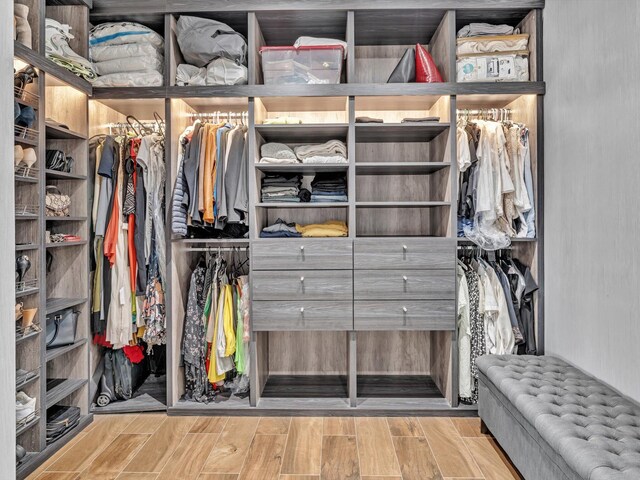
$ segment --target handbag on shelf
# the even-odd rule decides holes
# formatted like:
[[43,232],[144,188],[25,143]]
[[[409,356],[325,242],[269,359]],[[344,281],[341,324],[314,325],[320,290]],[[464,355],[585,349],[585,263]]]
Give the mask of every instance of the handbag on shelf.
[[73,167],[74,161],[73,157],[66,155],[63,151],[59,150],[46,150],[46,169],[53,170],[65,173],[71,173]]
[[47,411],[46,436],[46,441],[48,445],[61,437],[74,428],[79,422],[81,415],[80,407],[57,405]]
[[46,217],[60,217],[69,216],[69,210],[71,203],[71,198],[67,195],[61,193],[58,187],[50,185],[46,187]]
[[70,308],[50,314],[46,316],[46,349],[61,347],[75,343],[76,331],[79,312],[75,311]]

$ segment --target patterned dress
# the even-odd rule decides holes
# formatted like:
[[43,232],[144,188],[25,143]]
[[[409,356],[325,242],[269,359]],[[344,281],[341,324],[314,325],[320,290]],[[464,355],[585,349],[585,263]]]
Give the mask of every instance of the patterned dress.
[[473,384],[472,397],[469,403],[477,404],[478,396],[478,371],[476,363],[477,358],[485,354],[486,350],[484,327],[484,320],[479,311],[480,295],[478,283],[479,283],[479,277],[477,273],[470,269],[465,272],[468,285],[471,334],[471,373],[473,380]]

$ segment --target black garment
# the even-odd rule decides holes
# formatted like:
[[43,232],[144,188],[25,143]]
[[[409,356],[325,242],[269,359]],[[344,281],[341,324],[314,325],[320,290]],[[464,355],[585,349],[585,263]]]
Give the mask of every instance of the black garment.
[[525,344],[518,347],[518,354],[537,355],[537,350],[535,332],[534,296],[534,294],[539,288],[532,275],[530,268],[526,266],[519,261],[514,259],[513,262],[523,275],[525,279],[525,289],[522,296],[520,308],[520,313],[521,319],[525,332]]
[[182,204],[187,210],[188,214],[193,216],[192,207],[195,201],[197,211],[197,193],[199,162],[201,134],[201,123],[197,122],[194,127],[191,141],[187,144],[183,161],[183,171],[184,183],[186,186],[183,197]]
[[301,202],[307,203],[311,201],[311,192],[305,188],[301,188],[298,194],[299,199],[300,197]]
[[146,198],[143,174],[143,168],[137,164],[137,171],[135,195],[135,220],[134,243],[136,253],[137,265],[136,290],[136,296],[144,296],[146,292],[147,280],[146,258],[145,245],[145,216]]
[[516,345],[520,345],[525,343],[524,336],[520,329],[517,315],[514,304],[511,285],[507,276],[499,265],[492,265],[498,277],[504,293],[510,320],[511,323]]

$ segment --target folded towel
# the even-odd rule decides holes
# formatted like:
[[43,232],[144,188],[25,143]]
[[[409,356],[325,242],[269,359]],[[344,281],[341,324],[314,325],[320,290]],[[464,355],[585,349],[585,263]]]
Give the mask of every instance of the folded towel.
[[297,160],[296,156],[293,150],[288,146],[284,144],[280,143],[266,143],[262,145],[260,150],[262,157],[277,159],[286,159]]
[[300,162],[297,158],[291,159],[284,158],[284,159],[280,158],[262,157],[259,162],[260,163],[275,164],[291,164],[300,163]]
[[312,224],[304,226],[300,225],[296,225],[297,231],[302,234],[303,237],[346,237],[348,234],[348,228],[345,222],[332,220],[319,224]]
[[302,120],[296,117],[278,117],[271,119],[267,119],[263,121],[263,124],[266,125],[298,124],[302,124]]
[[338,140],[331,140],[323,144],[315,145],[307,145],[299,146],[294,149],[296,155],[300,160],[304,161],[305,158],[320,156],[332,157],[337,156],[347,157],[347,149],[345,144]]
[[330,164],[334,163],[341,164],[345,164],[349,162],[345,157],[341,155],[335,156],[314,156],[308,157],[302,160],[302,163],[307,164]]

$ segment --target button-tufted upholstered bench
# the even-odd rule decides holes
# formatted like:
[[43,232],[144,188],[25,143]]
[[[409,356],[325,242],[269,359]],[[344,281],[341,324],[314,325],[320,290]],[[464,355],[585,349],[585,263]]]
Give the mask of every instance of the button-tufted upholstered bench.
[[477,363],[479,370],[479,412],[483,427],[491,432],[527,480],[563,480],[567,479],[612,480],[640,480],[640,406],[597,380],[563,361],[552,357],[518,356],[482,356]]

